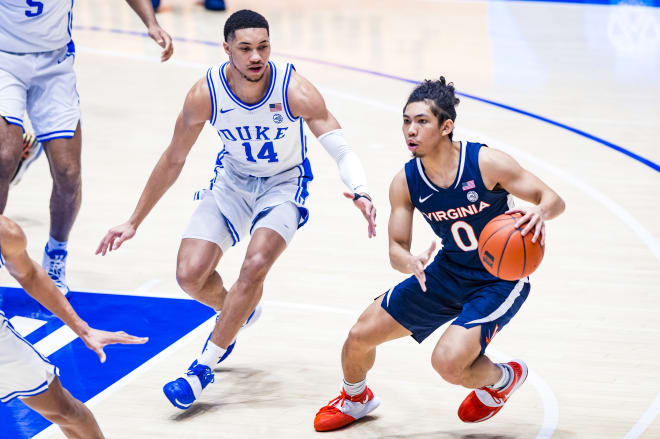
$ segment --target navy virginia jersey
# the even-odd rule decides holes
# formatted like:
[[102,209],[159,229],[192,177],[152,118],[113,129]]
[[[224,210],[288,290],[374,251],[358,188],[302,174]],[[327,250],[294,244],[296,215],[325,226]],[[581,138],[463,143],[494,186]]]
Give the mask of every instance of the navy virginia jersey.
[[413,206],[420,211],[437,236],[441,238],[443,246],[436,256],[435,260],[460,277],[468,277],[475,280],[489,281],[497,279],[486,271],[478,257],[478,239],[482,230],[491,219],[509,210],[509,193],[505,190],[488,190],[484,185],[479,166],[478,158],[480,149],[487,146],[478,143],[460,142],[460,156],[458,168],[454,182],[448,188],[442,188],[434,184],[427,176],[420,158],[414,158],[405,165],[406,178]]

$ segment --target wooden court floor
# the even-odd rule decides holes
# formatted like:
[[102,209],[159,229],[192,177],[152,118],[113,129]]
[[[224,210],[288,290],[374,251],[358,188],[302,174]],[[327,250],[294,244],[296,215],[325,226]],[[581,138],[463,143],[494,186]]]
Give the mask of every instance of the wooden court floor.
[[[479,425],[461,424],[455,412],[468,391],[445,383],[430,367],[430,354],[439,332],[420,345],[407,338],[382,346],[368,383],[384,402],[371,416],[351,427],[324,436],[342,438],[522,439],[527,438],[660,438],[660,220],[660,156],[658,124],[660,109],[660,14],[659,8],[498,1],[366,0],[358,2],[228,0],[230,11],[251,7],[269,18],[274,59],[290,61],[319,88],[364,163],[379,213],[378,238],[368,241],[362,217],[341,195],[343,188],[334,163],[308,132],[314,176],[309,201],[312,217],[271,271],[265,285],[264,313],[259,324],[241,334],[236,351],[195,406],[184,413],[172,408],[160,392],[164,383],[181,374],[196,356],[210,328],[210,321],[89,402],[108,438],[320,438],[312,429],[313,414],[339,391],[341,376],[339,357],[342,342],[361,309],[404,277],[390,268],[387,256],[388,185],[408,158],[401,131],[401,109],[415,80],[447,76],[462,94],[458,111],[456,138],[482,142],[507,151],[556,190],[567,202],[566,214],[548,223],[545,261],[532,278],[532,293],[522,309],[486,352],[496,359],[523,358],[533,371],[528,381],[497,417]],[[210,13],[189,0],[165,0],[158,20],[176,39],[173,60],[158,64],[158,47],[142,35],[142,24],[123,2],[92,0],[76,2],[74,22],[78,84],[83,114],[83,203],[69,246],[68,279],[73,290],[186,298],[175,282],[174,271],[180,236],[194,207],[191,194],[207,184],[220,145],[213,129],[205,128],[177,182],[143,224],[136,237],[115,254],[102,258],[92,254],[107,229],[127,219],[154,164],[168,143],[186,91],[213,64],[226,60],[219,44],[226,13]],[[11,192],[6,214],[26,228],[31,256],[39,258],[47,236],[50,181],[46,160],[40,160]],[[245,249],[244,243],[223,256],[218,270],[228,284],[235,280]],[[434,237],[419,215],[415,221],[413,251],[426,249]],[[62,437],[50,427],[38,437]],[[3,270],[0,282],[14,285]]]

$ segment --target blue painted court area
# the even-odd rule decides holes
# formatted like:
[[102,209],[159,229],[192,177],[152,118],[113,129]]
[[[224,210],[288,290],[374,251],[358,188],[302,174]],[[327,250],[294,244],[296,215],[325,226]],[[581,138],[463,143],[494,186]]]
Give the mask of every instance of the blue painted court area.
[[[215,314],[211,309],[191,300],[77,292],[71,292],[70,302],[79,315],[92,327],[110,331],[123,330],[133,335],[150,337],[145,345],[112,345],[105,348],[107,362],[101,365],[96,354],[89,350],[79,338],[65,345],[48,356],[49,360],[59,367],[62,384],[77,398],[85,402],[98,394],[168,347]],[[63,326],[62,322],[44,309],[21,289],[0,287],[0,307],[8,319],[18,316],[46,323],[25,337],[31,343],[36,343]],[[50,425],[48,421],[16,399],[7,404],[0,404],[0,438],[30,438]]]
[[539,2],[562,3],[588,4],[599,5],[628,5],[639,6],[660,7],[660,0],[492,0],[490,1],[530,2]]

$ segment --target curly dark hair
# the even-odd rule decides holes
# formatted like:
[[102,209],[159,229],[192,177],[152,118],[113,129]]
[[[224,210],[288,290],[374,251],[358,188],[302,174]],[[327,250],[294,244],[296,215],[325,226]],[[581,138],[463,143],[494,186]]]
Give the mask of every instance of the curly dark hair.
[[224,38],[227,43],[234,38],[236,29],[237,30],[248,28],[265,28],[269,35],[269,25],[265,17],[258,13],[251,10],[243,9],[232,14],[225,23],[224,28]]
[[[447,83],[445,77],[441,76],[438,80],[425,80],[421,83],[413,90],[408,99],[404,108],[411,103],[416,102],[426,102],[434,115],[438,120],[440,126],[447,118],[455,122],[456,116],[455,106],[459,104],[460,100],[455,95],[455,88],[452,82]],[[453,132],[448,135],[451,141]]]

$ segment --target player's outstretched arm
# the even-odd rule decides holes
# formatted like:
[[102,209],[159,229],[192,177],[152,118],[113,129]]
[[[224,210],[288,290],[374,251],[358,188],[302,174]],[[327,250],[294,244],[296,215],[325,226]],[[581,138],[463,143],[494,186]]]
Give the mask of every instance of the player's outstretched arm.
[[535,206],[524,207],[511,209],[507,213],[519,212],[524,216],[516,222],[515,227],[526,224],[521,232],[523,236],[530,231],[534,231],[532,242],[540,238],[542,246],[545,241],[545,221],[554,218],[562,213],[565,209],[565,204],[562,198],[541,180],[533,174],[521,167],[517,161],[507,154],[499,150],[490,148],[481,148],[479,156],[479,164],[486,187],[490,190],[498,186],[506,190],[514,196],[534,204]]
[[161,62],[165,62],[172,56],[174,49],[171,36],[166,31],[161,28],[156,19],[152,2],[151,0],[126,0],[131,7],[141,19],[147,28],[150,37],[160,45],[163,49],[161,56]]
[[436,246],[435,240],[429,248],[419,255],[410,254],[414,207],[410,199],[409,191],[404,170],[401,170],[394,178],[390,186],[389,193],[391,208],[391,212],[388,226],[389,240],[389,254],[392,267],[401,272],[407,274],[413,273],[419,281],[423,291],[426,291],[424,268],[430,259]]
[[323,98],[316,88],[306,79],[294,71],[291,78],[287,96],[293,115],[302,117],[322,145],[337,164],[340,177],[350,192],[343,193],[346,197],[352,199],[356,207],[360,209],[368,224],[368,234],[370,238],[376,236],[376,210],[371,197],[368,193],[367,179],[358,156],[350,147],[339,124],[333,115],[328,111]]
[[41,266],[31,259],[26,252],[26,238],[24,232],[17,224],[5,217],[0,216],[0,246],[8,271],[19,283],[28,294],[52,312],[66,324],[85,342],[86,346],[98,354],[101,362],[105,362],[105,354],[102,348],[111,343],[135,344],[144,344],[149,338],[137,337],[129,335],[122,331],[116,332],[102,331],[89,327],[87,323],[78,316],[68,301],[61,293]]
[[199,135],[205,123],[211,117],[211,101],[210,94],[205,78],[198,81],[188,93],[183,108],[176,121],[173,137],[170,144],[161,156],[150,176],[132,215],[127,222],[109,230],[98,246],[96,253],[105,255],[107,251],[117,250],[124,241],[133,237],[139,226],[158,201],[177,179],[182,169],[188,154]]

